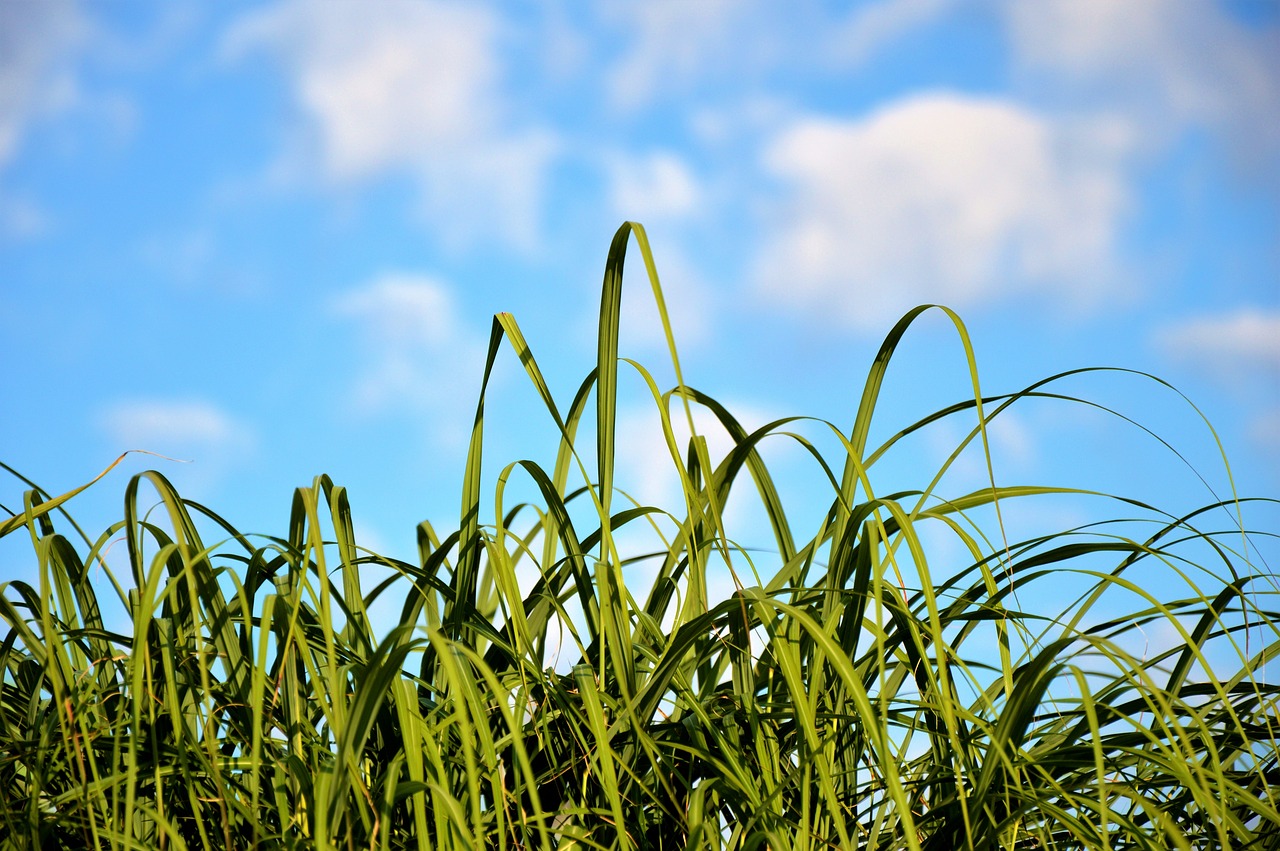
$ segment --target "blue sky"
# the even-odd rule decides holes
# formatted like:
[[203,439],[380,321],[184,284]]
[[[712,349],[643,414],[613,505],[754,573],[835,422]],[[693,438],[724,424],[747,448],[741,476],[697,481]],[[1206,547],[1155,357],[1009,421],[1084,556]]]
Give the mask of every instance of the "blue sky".
[[[861,4],[733,2],[564,3],[104,3],[0,1],[0,356],[5,379],[0,458],[55,493],[88,481],[125,449],[147,449],[192,463],[133,456],[80,502],[90,529],[116,518],[127,475],[152,466],[245,529],[282,533],[293,489],[326,472],[349,487],[363,543],[407,556],[418,520],[455,523],[463,457],[492,313],[514,312],[564,404],[594,362],[594,320],[604,259],[613,230],[626,218],[646,224],[675,322],[686,378],[755,425],[798,413],[849,426],[872,355],[897,317],[917,303],[946,303],[968,323],[987,392],[1009,392],[1068,368],[1108,365],[1153,372],[1185,392],[1217,429],[1242,494],[1275,495],[1280,472],[1280,7],[1270,3],[888,0]],[[1136,429],[1089,409],[1031,403],[1000,419],[992,434],[999,480],[1098,488],[1186,509],[1212,499],[1197,475]],[[881,436],[970,392],[955,329],[937,312],[913,329],[877,422]],[[1213,437],[1181,396],[1126,374],[1095,374],[1062,385],[1138,419],[1178,447],[1217,493],[1230,492]],[[506,351],[493,386],[491,458],[551,458],[556,435]],[[627,379],[618,432],[627,443],[619,481],[643,499],[668,500],[673,491],[639,381]],[[644,277],[628,275],[623,350],[671,381]],[[934,429],[883,466],[889,484],[925,484],[965,432],[959,422]],[[773,464],[799,503],[821,505],[800,453],[780,445]],[[982,483],[982,466],[964,458],[953,470],[954,493]],[[0,503],[20,503],[20,485],[7,481]],[[1044,523],[1076,520],[1066,505]],[[1252,522],[1274,530],[1274,512]]]

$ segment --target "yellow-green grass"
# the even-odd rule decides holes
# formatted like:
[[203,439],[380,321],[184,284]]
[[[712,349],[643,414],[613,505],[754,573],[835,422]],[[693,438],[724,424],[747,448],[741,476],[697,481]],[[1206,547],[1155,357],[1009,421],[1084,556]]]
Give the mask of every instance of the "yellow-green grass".
[[[986,425],[1008,406],[1030,397],[1060,398],[1054,377],[1014,395],[983,398],[964,324],[948,311],[968,357],[973,396],[870,446],[870,426],[887,368],[918,308],[894,326],[873,363],[853,426],[831,429],[840,451],[825,454],[781,420],[750,432],[713,399],[684,384],[647,238],[639,225],[625,224],[610,247],[604,281],[597,363],[566,407],[555,400],[513,316],[495,316],[464,479],[460,523],[446,534],[423,523],[413,564],[357,548],[347,493],[324,475],[294,494],[290,527],[277,537],[245,535],[150,471],[128,482],[122,519],[93,538],[70,521],[75,492],[56,498],[31,484],[0,530],[31,538],[30,577],[3,585],[0,717],[0,848],[685,849],[1280,848],[1277,687],[1261,674],[1280,648],[1275,583],[1251,552],[1240,498],[1177,517],[1117,495],[1085,494],[1102,513],[1090,524],[1022,541],[1005,541],[999,507],[1064,494],[1061,488],[989,484],[970,493],[939,493],[943,471],[911,492],[880,493],[876,465],[899,438],[945,419],[971,429],[966,441],[986,455]],[[635,238],[665,327],[677,385],[663,392],[642,366],[684,494],[680,505],[638,506],[616,493],[618,348],[623,258]],[[481,492],[485,391],[505,343],[523,367],[561,436],[551,468],[520,460],[502,469],[495,493]],[[764,438],[797,442],[824,472],[830,488],[818,516],[790,517],[758,448]],[[757,501],[774,540],[771,552],[747,551],[730,538],[722,509],[737,490]],[[711,413],[734,441],[715,465],[703,438],[678,444],[671,411],[695,432],[694,407]],[[1021,606],[1040,588],[1086,589],[1053,611]],[[618,541],[651,521],[663,545],[642,557]],[[507,482],[524,481],[538,498],[514,507],[503,502]],[[1135,638],[1164,629],[1175,640],[1135,656]],[[103,553],[123,538],[129,571],[112,574]],[[398,626],[374,626],[371,605],[400,607]],[[952,536],[947,558],[934,557],[926,524]],[[654,581],[630,588],[627,568],[644,560]],[[122,628],[103,617],[100,596],[129,613]],[[737,589],[721,600],[707,592],[728,571]],[[595,433],[594,447],[576,440],[581,424]]]

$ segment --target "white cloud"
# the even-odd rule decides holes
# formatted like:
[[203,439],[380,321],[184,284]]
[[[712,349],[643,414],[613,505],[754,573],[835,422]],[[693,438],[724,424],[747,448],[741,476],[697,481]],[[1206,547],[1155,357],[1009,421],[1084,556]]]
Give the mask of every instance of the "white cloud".
[[1195,364],[1228,378],[1250,373],[1267,372],[1273,376],[1280,372],[1280,312],[1255,308],[1244,308],[1233,313],[1199,317],[1170,324],[1156,332],[1156,344],[1171,358]]
[[264,45],[283,63],[292,94],[306,119],[299,160],[334,183],[351,183],[393,172],[408,172],[418,180],[427,217],[451,239],[470,239],[492,226],[517,244],[529,245],[535,240],[544,173],[557,144],[547,131],[510,129],[500,88],[501,66],[496,42],[501,21],[484,7],[445,2],[311,3],[283,2],[245,15],[227,34],[223,51],[233,59]]
[[216,468],[223,467],[230,460],[252,449],[257,439],[251,427],[213,403],[199,399],[153,399],[121,401],[109,406],[98,415],[98,424],[119,451],[141,449],[178,459],[203,462]]
[[[1036,429],[1014,407],[1003,411],[986,425],[987,445],[991,454],[991,469],[999,484],[1017,484],[1023,476],[1036,471],[1041,455]],[[989,485],[990,477],[980,435],[974,437],[949,468],[944,494],[952,496]],[[936,472],[977,425],[976,417],[950,418],[933,424],[923,435],[928,451],[927,465]]]
[[338,296],[333,302],[335,313],[359,319],[374,336],[391,345],[419,345],[427,348],[442,347],[448,344],[454,321],[452,299],[445,284],[428,276],[390,273],[363,287]]
[[1014,469],[1023,470],[1033,466],[1037,462],[1039,454],[1034,433],[1021,415],[1005,410],[987,426],[987,437],[993,453],[1009,464]]
[[1145,143],[1158,150],[1189,127],[1206,128],[1226,144],[1253,177],[1276,181],[1280,151],[1280,123],[1273,119],[1280,107],[1280,29],[1273,24],[1248,24],[1233,17],[1229,5],[1209,0],[1036,0],[1006,0],[968,5],[949,0],[878,0],[856,6],[845,18],[822,21],[806,41],[792,42],[791,51],[819,51],[837,65],[862,65],[916,31],[936,26],[962,13],[971,21],[989,19],[1003,27],[1012,56],[1015,89],[1031,97],[1070,110],[1122,112]]
[[151,236],[143,241],[140,251],[145,260],[155,268],[184,285],[191,285],[206,273],[216,253],[216,236],[208,226],[179,233]]
[[637,156],[618,155],[608,158],[607,163],[610,179],[610,201],[615,212],[623,219],[648,223],[652,221],[685,217],[696,211],[702,203],[703,190],[688,163],[673,151],[656,151]]
[[1280,450],[1280,311],[1261,308],[1243,308],[1233,312],[1192,318],[1167,324],[1155,331],[1152,338],[1155,346],[1169,358],[1187,365],[1243,398],[1247,411],[1247,435],[1252,444],[1267,457],[1274,457]]
[[330,300],[331,313],[354,323],[358,328],[366,359],[355,388],[356,405],[375,414],[396,408],[432,412],[437,438],[456,445],[465,441],[474,393],[483,370],[484,342],[478,334],[459,320],[450,290],[444,282],[421,274],[389,273]]
[[954,0],[880,0],[856,7],[844,21],[835,26],[827,40],[833,59],[844,64],[859,65],[869,60],[880,50],[913,30],[932,22],[954,5]]
[[962,308],[1020,291],[1047,291],[1071,307],[1086,307],[1115,273],[1114,242],[1129,197],[1119,167],[1128,142],[1123,132],[1104,122],[1060,124],[1005,101],[935,92],[896,102],[860,121],[804,118],[781,130],[766,148],[763,165],[785,188],[784,198],[766,216],[767,233],[755,266],[759,288],[771,301],[826,316],[862,330],[879,330],[915,304],[934,301]]
[[[87,40],[88,26],[75,4],[66,0],[50,0],[46,2],[0,2],[0,175],[14,162],[32,125],[73,108],[81,99],[74,63],[80,49]],[[0,234],[16,238],[36,237],[48,227],[48,216],[33,200],[9,196],[0,186]]]
[[690,127],[698,141],[708,147],[722,148],[739,144],[744,140],[758,138],[763,134],[775,132],[779,124],[792,118],[792,108],[788,103],[777,97],[759,93],[755,93],[727,106],[723,105],[695,108],[691,114]]
[[1222,134],[1239,154],[1261,167],[1272,179],[1280,146],[1280,123],[1274,119],[1280,108],[1280,30],[1249,28],[1233,20],[1222,5],[1202,0],[1171,3],[1163,0],[1047,0],[1035,3],[1006,2],[1003,7],[1015,56],[1023,68],[1050,73],[1058,86],[1078,87],[1085,96],[1123,105],[1140,121],[1144,133],[1162,135],[1192,124],[1207,127]]
[[1274,177],[1276,157],[1280,154],[1280,123],[1273,119],[1280,106],[1280,29],[1237,22],[1225,4],[1204,0],[1040,0],[1031,3],[1013,0],[967,7],[952,0],[882,0],[857,7],[843,22],[833,26],[827,42],[836,60],[856,65],[915,30],[933,25],[960,7],[970,14],[994,12],[1006,31],[1016,69],[1032,73],[1018,81],[1030,91],[1056,99],[1080,97],[1075,106],[1124,110],[1147,140],[1161,144],[1188,126],[1206,127],[1221,135],[1235,151],[1267,177]]
[[49,2],[0,2],[0,170],[13,161],[24,135],[33,121],[63,111],[76,103],[79,96],[73,63],[77,50],[85,41],[87,26],[75,3],[64,0],[49,0]]
[[[658,410],[649,404],[620,410],[615,431],[617,445],[627,450],[618,457],[618,485],[643,505],[659,506],[679,515],[683,506],[680,477],[663,434]],[[733,443],[715,415],[698,405],[692,405],[694,424],[700,435],[706,438],[709,458],[714,467],[733,449]],[[726,403],[727,408],[749,432],[778,418],[757,407]],[[683,407],[677,399],[671,405],[672,430],[683,462],[687,453],[690,433]],[[735,490],[752,488],[746,477],[735,484]],[[766,446],[775,447],[782,445],[776,440],[764,442]]]
[[[712,296],[707,282],[674,240],[664,237],[662,227],[646,228],[656,255],[655,260],[669,321],[678,351],[705,343],[711,335],[708,319],[712,312]],[[620,354],[626,358],[646,354],[656,355],[654,362],[645,364],[651,368],[666,364],[669,350],[660,314],[638,251],[633,247],[628,257],[629,270],[624,288],[620,332]],[[594,347],[599,321],[598,304],[588,297],[583,303],[589,308],[582,315],[581,326],[584,343]],[[598,302],[597,290],[591,294]]]
[[1274,408],[1254,417],[1249,426],[1249,437],[1256,445],[1273,457],[1280,457],[1280,408]]
[[[632,110],[646,106],[666,88],[684,86],[710,71],[728,73],[732,67],[750,63],[769,40],[769,28],[760,26],[757,4],[733,0],[653,0],[649,2],[616,4],[609,7],[621,33],[630,37],[628,48],[607,72],[606,85],[611,102],[618,108]],[[751,38],[735,37],[740,23],[750,24]]]
[[29,200],[21,198],[7,197],[0,195],[0,232],[19,239],[38,236],[47,231],[49,224],[48,216],[41,208]]

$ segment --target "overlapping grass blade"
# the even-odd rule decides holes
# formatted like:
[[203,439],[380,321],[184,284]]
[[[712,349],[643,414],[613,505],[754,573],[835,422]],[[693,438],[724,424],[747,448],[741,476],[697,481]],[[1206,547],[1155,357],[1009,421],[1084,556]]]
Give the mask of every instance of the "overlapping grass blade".
[[[685,383],[645,230],[624,224],[607,254],[596,361],[567,405],[559,404],[515,318],[494,317],[454,530],[422,525],[414,564],[363,550],[347,492],[324,475],[295,492],[288,527],[280,537],[246,535],[151,471],[127,482],[122,519],[91,539],[67,515],[83,487],[55,497],[21,478],[23,505],[0,523],[0,537],[30,539],[30,573],[3,585],[0,613],[0,848],[631,849],[1275,848],[1280,831],[1280,690],[1270,669],[1280,654],[1280,595],[1256,545],[1274,533],[1244,526],[1276,503],[1238,498],[1211,495],[1204,508],[1168,513],[1129,498],[1064,487],[997,482],[985,437],[994,418],[1025,400],[1092,406],[1128,425],[1123,415],[1054,386],[1089,371],[1064,372],[1011,394],[984,396],[964,323],[946,311],[963,347],[971,394],[869,445],[890,365],[924,306],[895,325],[875,358],[850,428],[790,416],[749,432],[724,405]],[[486,398],[505,339],[557,430],[553,465],[505,461],[484,493]],[[618,487],[620,366],[651,398],[682,496],[676,506],[635,505]],[[619,357],[625,259],[635,239],[669,346],[676,385],[663,390],[645,367]],[[911,490],[879,490],[879,468],[907,435],[951,421],[965,435],[943,468]],[[1020,503],[1061,498],[1092,502],[1100,516],[1077,526],[1011,541],[1002,519]],[[827,503],[786,505],[761,449],[767,440],[797,445]],[[772,552],[736,542],[723,511],[735,489],[757,501]],[[947,469],[972,446],[983,455],[987,484],[969,492],[945,493]],[[384,595],[402,601],[400,624],[378,624],[369,611]],[[698,423],[719,424],[732,447],[713,458]],[[658,541],[653,551],[628,551],[632,523]],[[729,574],[735,591],[725,600],[709,596],[716,570]],[[630,567],[648,562],[651,588],[637,587]],[[929,546],[940,530],[957,544],[942,552]],[[594,448],[579,445],[581,426],[595,429]],[[691,435],[682,446],[671,408]],[[373,565],[391,574],[370,588]],[[811,428],[838,448],[824,453]]]

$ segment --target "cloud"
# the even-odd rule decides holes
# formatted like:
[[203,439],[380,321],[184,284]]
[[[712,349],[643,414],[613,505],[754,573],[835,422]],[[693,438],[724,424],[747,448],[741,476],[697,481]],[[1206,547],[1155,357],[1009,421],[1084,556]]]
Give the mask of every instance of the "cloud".
[[263,47],[282,64],[293,99],[305,119],[296,163],[335,184],[352,184],[390,173],[408,173],[417,180],[425,215],[452,240],[469,240],[495,226],[503,238],[528,247],[535,239],[545,173],[557,144],[547,131],[510,128],[500,87],[502,70],[497,44],[501,21],[487,8],[446,2],[389,2],[372,4],[286,2],[248,13],[229,30],[222,45],[226,56],[234,60]]
[[[707,340],[711,297],[707,282],[682,246],[689,243],[687,226],[703,221],[709,202],[709,191],[687,160],[675,151],[661,149],[638,154],[613,152],[603,156],[608,182],[608,203],[614,217],[643,224],[651,240],[671,325],[678,345],[695,345]],[[624,309],[623,338],[625,343],[637,342],[648,349],[666,354],[667,344],[659,313],[637,252],[634,258],[636,277],[629,277]],[[591,334],[595,333],[598,314],[590,314]]]
[[765,218],[766,234],[754,268],[759,290],[770,302],[822,315],[860,330],[879,330],[915,304],[933,301],[964,308],[1022,291],[1046,293],[1077,309],[1091,303],[1116,272],[1115,240],[1129,197],[1120,166],[1128,142],[1121,130],[1104,122],[1071,124],[1053,121],[1006,101],[934,92],[896,102],[858,121],[813,117],[793,121],[767,144],[762,165],[784,190]]
[[364,358],[354,391],[357,406],[373,414],[395,409],[432,412],[437,431],[436,437],[458,445],[465,442],[473,398],[484,364],[484,343],[480,335],[459,320],[450,288],[443,282],[428,275],[390,272],[330,300],[330,313],[357,326]]
[[[72,109],[82,100],[74,64],[80,49],[86,42],[89,28],[75,3],[62,0],[35,3],[19,2],[0,3],[0,176],[14,162],[32,125]],[[39,235],[47,229],[48,217],[36,203],[28,199],[11,196],[0,187],[0,235],[21,239]]]
[[1187,365],[1240,396],[1246,406],[1246,434],[1254,447],[1271,459],[1280,453],[1280,310],[1246,306],[1233,312],[1191,318],[1166,324],[1155,331],[1152,338],[1155,347],[1170,359]]
[[452,301],[446,285],[429,276],[394,273],[386,275],[367,285],[339,296],[333,302],[334,310],[340,314],[357,318],[365,324],[367,330],[388,343],[396,345],[420,345],[431,347],[447,344],[453,318]]
[[[646,230],[657,244],[655,261],[663,291],[663,298],[678,351],[684,351],[686,347],[703,345],[713,335],[708,319],[713,314],[711,289],[675,240],[666,238],[659,230]],[[666,362],[668,347],[666,336],[649,281],[643,272],[637,251],[634,277],[629,276],[624,294],[620,347],[623,355],[628,356],[627,349],[634,344],[643,351],[658,354],[655,365]],[[598,330],[598,311],[594,309],[590,315],[592,337]]]
[[623,219],[644,222],[685,217],[697,211],[701,205],[704,192],[688,163],[673,151],[656,151],[637,156],[616,155],[608,158],[607,164],[610,180],[610,202],[615,212]]
[[[591,152],[606,181],[603,214],[611,220],[637,222],[644,227],[654,253],[668,317],[678,348],[703,344],[710,335],[708,319],[712,311],[712,291],[704,275],[686,248],[693,240],[689,232],[706,222],[710,191],[685,157],[670,149],[656,149],[640,153],[604,148]],[[633,245],[629,250],[621,320],[621,347],[623,356],[634,356],[633,345],[649,353],[656,353],[664,365],[669,350],[662,322],[638,248]],[[597,265],[588,265],[592,290],[582,295],[582,310],[574,325],[583,344],[594,349],[599,319]]]
[[1188,126],[1204,126],[1222,135],[1236,152],[1272,178],[1280,151],[1280,124],[1274,119],[1280,108],[1280,30],[1251,28],[1233,20],[1221,4],[1203,1],[1171,3],[1158,0],[1129,0],[1120,4],[1106,0],[1048,0],[1036,3],[1006,2],[1002,7],[1016,61],[1025,69],[1049,75],[1056,85],[1111,104],[1122,104],[1134,114],[1146,134],[1173,134]]
[[[986,435],[993,471],[999,484],[1011,484],[1036,471],[1042,456],[1036,428],[1017,410],[1011,408],[1003,411],[986,425]],[[976,435],[948,469],[947,483],[941,493],[952,496],[989,485],[990,477],[981,437]],[[923,433],[928,455],[922,459],[933,473],[944,463],[977,425],[976,417],[950,418],[934,423]]]
[[168,476],[182,492],[190,494],[206,493],[223,478],[228,469],[251,454],[257,443],[257,435],[251,426],[215,404],[203,399],[143,399],[119,401],[101,410],[97,417],[97,424],[113,446],[112,452],[134,449],[146,450],[172,459],[193,462],[168,469]]
[[208,226],[183,232],[161,236],[157,235],[146,238],[141,245],[140,253],[150,265],[181,284],[190,286],[206,274],[216,253],[216,236]]
[[36,237],[46,232],[49,226],[48,216],[41,208],[29,200],[20,198],[7,197],[0,193],[0,233],[18,239]]
[[1156,331],[1155,340],[1158,347],[1173,359],[1194,364],[1224,378],[1239,378],[1249,374],[1265,373],[1273,377],[1280,375],[1280,312],[1257,308],[1243,308],[1232,313],[1199,317],[1171,323]]
[[955,0],[882,0],[858,6],[844,21],[837,24],[826,39],[832,57],[840,64],[860,65],[868,61],[883,48],[912,31],[933,22],[955,4]]
[[74,64],[78,49],[86,40],[88,28],[75,3],[63,0],[36,3],[18,2],[0,3],[0,169],[6,168],[16,155],[23,137],[34,121],[65,110],[75,105],[79,96]]
[[[614,106],[625,111],[632,111],[647,106],[667,89],[688,85],[711,72],[725,74],[759,59],[758,52],[768,49],[770,27],[761,25],[759,4],[735,0],[653,0],[653,2],[620,4],[609,7],[617,28],[630,38],[618,61],[606,73],[607,94]],[[750,38],[743,37],[743,26],[749,27]]]
[[1280,406],[1268,410],[1254,417],[1249,425],[1249,437],[1254,444],[1273,458],[1280,458]]
[[[680,477],[663,434],[658,411],[650,404],[620,409],[616,426],[616,444],[627,449],[618,458],[618,485],[643,505],[659,506],[679,515],[683,505]],[[695,427],[706,440],[711,463],[716,466],[733,449],[733,442],[713,413],[697,405],[692,405]],[[725,404],[727,408],[749,432],[779,418],[756,406]],[[683,465],[686,458],[690,434],[683,406],[676,399],[671,406],[671,424]],[[753,489],[744,472],[734,491]],[[779,439],[765,441],[763,445],[775,449],[783,445]]]
[[964,5],[951,0],[880,0],[858,6],[842,20],[831,19],[798,48],[812,53],[816,43],[836,66],[860,66],[914,32],[935,27],[962,12],[970,19],[990,19],[1003,28],[1011,54],[1015,91],[1059,109],[1123,113],[1145,142],[1158,151],[1189,128],[1205,128],[1222,140],[1249,174],[1275,182],[1280,151],[1280,123],[1273,119],[1280,107],[1280,27],[1246,23],[1233,17],[1229,5],[1205,0],[1124,0],[1044,0],[1030,3],[1014,0]]

